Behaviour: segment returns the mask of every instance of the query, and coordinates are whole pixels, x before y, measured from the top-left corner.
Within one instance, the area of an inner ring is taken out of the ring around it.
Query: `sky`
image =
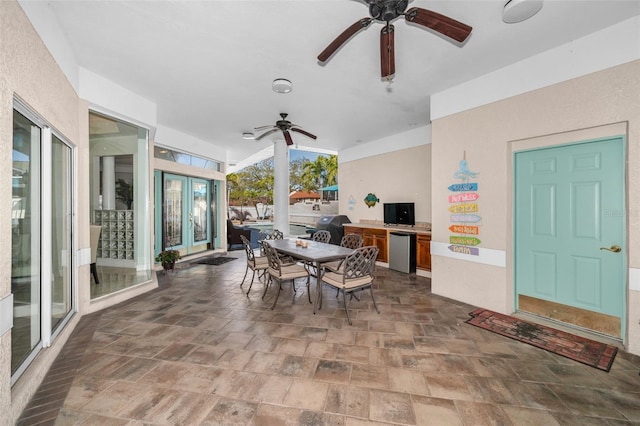
[[[320,153],[298,150],[294,149],[290,149],[289,156],[291,161],[297,160],[301,158],[306,158],[311,161],[315,161],[318,156],[321,155],[325,155]]]

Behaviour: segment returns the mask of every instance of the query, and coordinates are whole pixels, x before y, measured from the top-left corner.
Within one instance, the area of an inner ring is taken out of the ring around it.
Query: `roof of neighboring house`
[[[338,191],[338,184],[334,184],[336,185],[333,185],[321,188],[320,190],[323,191]]]
[[[318,193],[311,191],[312,192],[304,191],[295,191],[290,194],[289,198],[292,199],[320,199],[320,195]]]

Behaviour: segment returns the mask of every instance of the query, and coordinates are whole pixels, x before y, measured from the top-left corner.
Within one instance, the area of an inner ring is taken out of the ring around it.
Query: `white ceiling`
[[[543,9],[531,19],[517,24],[504,24],[501,15],[505,0],[413,0],[408,6],[430,9],[472,26],[473,32],[463,47],[423,28],[407,24],[402,17],[395,22],[396,77],[391,85],[381,80],[379,60],[379,32],[383,24],[375,23],[356,35],[323,66],[315,58],[342,31],[361,18],[368,16],[368,5],[358,0],[182,0],[164,1],[30,0],[30,7],[51,8],[78,64],[156,103],[158,125],[165,126],[227,149],[226,154],[206,153],[234,164],[264,148],[270,143],[266,138],[259,142],[243,140],[241,134],[259,126],[275,123],[281,111],[289,113],[289,120],[319,137],[315,142],[297,133],[292,137],[301,147],[310,146],[336,151],[426,125],[430,122],[430,95],[640,14],[640,0],[546,0]],[[293,91],[287,95],[273,93],[270,85],[275,78],[287,78],[293,82]],[[179,148],[179,141],[163,141]]]

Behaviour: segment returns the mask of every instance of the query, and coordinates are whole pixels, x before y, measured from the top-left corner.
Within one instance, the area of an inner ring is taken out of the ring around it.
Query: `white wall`
[[[424,142],[418,146],[419,139],[415,138],[416,146],[346,162],[339,162],[339,213],[347,215],[352,222],[369,221],[383,221],[383,203],[400,202],[415,202],[416,222],[431,223],[431,144]],[[363,202],[368,193],[374,193],[381,201],[373,207],[369,207]],[[395,146],[393,137],[384,139],[387,145]],[[341,151],[339,158],[343,155]]]
[[[521,94],[567,80],[629,62],[640,58],[640,16],[636,16],[625,21],[553,49],[547,51],[486,75],[432,95],[431,100],[431,121],[453,114]]]
[[[338,157],[339,163],[344,163],[356,160],[397,151],[404,149],[431,143],[431,126],[427,125],[408,131],[387,137],[382,138],[362,144],[346,149],[340,151]]]
[[[577,137],[599,136],[600,129],[622,122],[627,129],[628,165],[628,187],[640,185],[640,166],[637,162],[640,145],[640,17],[635,17],[619,24],[477,79],[432,96],[433,128],[433,157],[438,159],[433,165],[433,197],[432,288],[435,293],[506,313],[513,312],[514,287],[512,277],[510,173],[511,145],[517,141],[549,135],[563,135],[568,140]],[[481,206],[490,206],[490,213],[483,216],[483,235],[480,256],[464,256],[448,251],[448,217],[446,191],[452,173],[465,152],[471,168],[481,171],[478,180],[483,188]],[[640,355],[640,293],[639,288],[640,216],[630,209],[628,217],[628,246],[629,272],[627,349]],[[640,197],[634,192],[628,192],[628,206],[640,205]],[[459,276],[472,277],[460,281]]]
[[[76,229],[88,229],[88,187],[83,187],[81,182],[88,182],[88,132],[82,132],[87,126],[88,119],[86,107],[79,99],[73,87],[49,53],[17,2],[9,0],[0,1],[0,193],[3,197],[0,203],[0,237],[5,253],[10,251],[11,227],[13,103],[14,95],[18,97],[37,114],[58,130],[69,142],[76,146],[75,180],[78,188],[75,197],[77,205],[86,205],[85,210],[74,210]],[[11,358],[11,344],[10,331],[0,337],[0,421],[4,424],[14,424],[62,347],[78,320],[76,315],[49,348],[41,351],[30,367],[12,388],[10,384]],[[0,260],[0,300],[11,294],[11,256],[2,256]],[[89,286],[89,264],[77,268],[77,283],[79,288]],[[74,243],[77,249],[89,248],[89,236],[87,232],[75,236]]]

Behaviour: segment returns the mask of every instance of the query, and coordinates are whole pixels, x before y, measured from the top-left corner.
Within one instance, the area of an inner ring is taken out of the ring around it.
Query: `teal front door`
[[[613,138],[515,153],[515,254],[515,273],[516,305],[518,309],[576,325],[619,338],[624,335],[626,268],[625,161],[623,136]]]

